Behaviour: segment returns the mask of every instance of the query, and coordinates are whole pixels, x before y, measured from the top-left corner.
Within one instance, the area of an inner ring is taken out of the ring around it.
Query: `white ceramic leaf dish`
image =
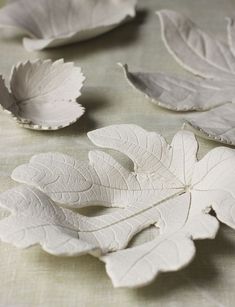
[[[131,288],[143,286],[149,283],[161,272],[179,270],[188,264],[196,254],[193,240],[204,239],[214,239],[217,233],[220,221],[235,229],[235,174],[232,166],[235,162],[235,151],[225,147],[219,147],[212,150],[201,160],[197,160],[198,144],[192,132],[182,130],[177,133],[169,145],[159,133],[147,131],[136,125],[115,125],[89,132],[88,137],[96,146],[117,150],[131,159],[134,164],[134,170],[126,169],[111,156],[103,151],[94,150],[89,153],[89,161],[78,161],[67,155],[56,153],[45,153],[34,156],[27,164],[19,166],[13,171],[12,178],[18,182],[25,184],[0,194],[0,206],[12,214],[0,221],[0,240],[25,249],[38,243],[48,253],[59,256],[74,256],[90,254],[100,258],[106,265],[106,269],[115,287],[127,287]],[[151,240],[134,247],[126,247],[134,236],[150,226],[156,227],[159,231],[158,235]],[[93,217],[87,217],[72,209],[95,205],[114,208],[111,212]],[[213,209],[217,216],[210,215]]]
[[[73,63],[65,63],[63,59],[58,60],[54,62],[50,60],[39,60],[22,62],[13,67],[10,79],[10,90],[6,87],[4,79],[0,75],[0,104],[4,111],[10,114],[15,121],[22,127],[35,130],[57,130],[68,126],[74,123],[84,114],[85,110],[77,101],[81,94],[81,90],[85,79],[80,67],[76,67]]]
[[[180,112],[193,111],[198,111],[197,113],[185,115],[185,121],[189,127],[199,133],[204,137],[223,143],[235,146],[235,91],[234,87],[235,77],[235,55],[234,48],[235,31],[233,18],[229,19],[227,30],[228,34],[228,43],[219,40],[209,35],[205,32],[188,18],[180,13],[168,10],[162,10],[156,13],[160,20],[162,40],[171,56],[185,69],[197,76],[185,79],[179,76],[170,75],[160,72],[131,72],[126,65],[122,65],[126,79],[133,87],[141,92],[155,104],[167,109]]]
[[[35,1],[27,0],[19,0],[15,1],[11,1],[4,7],[0,11],[0,27],[4,28],[8,27],[21,29],[28,36],[23,39],[23,45],[28,51],[39,50],[65,45],[90,39],[105,33],[113,29],[128,20],[135,17],[137,0],[47,0],[39,0]]]

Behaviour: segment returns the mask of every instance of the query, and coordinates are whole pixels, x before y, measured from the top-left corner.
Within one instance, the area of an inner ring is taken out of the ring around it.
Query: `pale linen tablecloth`
[[[0,191],[4,191],[18,184],[9,178],[12,171],[17,165],[27,162],[32,155],[42,152],[56,151],[66,153],[80,159],[87,159],[87,152],[94,148],[86,136],[87,131],[112,124],[127,123],[137,124],[148,130],[160,131],[169,141],[183,123],[183,115],[163,110],[151,104],[139,93],[131,88],[125,80],[117,62],[128,63],[133,70],[157,71],[185,74],[184,70],[177,64],[167,52],[161,40],[159,21],[153,12],[166,8],[185,13],[208,31],[223,38],[226,24],[224,17],[235,12],[235,1],[231,0],[143,0],[138,4],[143,10],[134,21],[115,30],[108,34],[84,43],[36,53],[29,53],[24,50],[20,39],[8,39],[4,31],[0,31],[0,73],[7,77],[13,65],[20,61],[38,58],[55,60],[62,57],[67,61],[72,61],[81,66],[87,78],[81,102],[87,109],[86,115],[74,126],[55,132],[39,132],[27,130],[19,127],[4,113],[0,112]],[[84,306],[118,306],[122,307],[133,306],[170,306],[174,307],[185,306],[196,307],[235,306],[235,233],[223,225],[215,241],[208,240],[196,242],[197,252],[195,260],[186,268],[176,273],[162,274],[149,286],[137,290],[123,289],[113,289],[111,282],[105,272],[104,264],[88,255],[78,258],[58,258],[48,255],[38,247],[25,250],[19,250],[8,244],[0,243],[0,306],[41,306],[46,307],[61,306],[65,307]],[[198,138],[200,145],[200,157],[219,144]],[[128,162],[121,155],[114,153],[124,164]],[[1,217],[5,215],[1,210]],[[4,1],[0,0],[0,6]]]

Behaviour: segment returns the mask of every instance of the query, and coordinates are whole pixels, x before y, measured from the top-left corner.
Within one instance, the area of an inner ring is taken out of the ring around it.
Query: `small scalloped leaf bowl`
[[[11,114],[13,117],[22,127],[37,130],[57,130],[75,123],[84,113],[84,109],[81,105],[77,103],[77,99],[81,94],[81,90],[85,78],[81,71],[81,67],[75,67],[73,63],[64,63],[63,59],[53,62],[50,60],[38,60],[21,63],[13,67],[10,79],[10,91],[6,86],[3,77],[0,75],[0,104],[4,110]]]
[[[9,3],[0,10],[0,28],[11,27],[20,29],[29,36],[23,39],[24,47],[29,51],[40,50],[47,48],[55,47],[85,40],[95,37],[111,30],[127,20],[135,17],[137,0],[48,0],[16,0],[7,2]]]

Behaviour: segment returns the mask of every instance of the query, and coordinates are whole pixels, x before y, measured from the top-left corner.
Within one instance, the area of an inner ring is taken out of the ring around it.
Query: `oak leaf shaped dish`
[[[13,180],[26,184],[0,194],[0,206],[10,211],[11,215],[0,221],[0,237],[2,241],[10,243],[20,248],[26,248],[39,243],[45,251],[55,255],[73,256],[88,253],[98,257],[106,263],[106,269],[115,287],[138,287],[150,283],[159,272],[177,270],[188,264],[196,253],[193,240],[211,238],[215,238],[219,225],[218,220],[235,229],[235,173],[231,165],[235,164],[235,150],[223,147],[217,148],[211,151],[199,162],[196,157],[198,145],[193,133],[188,131],[178,131],[170,146],[160,134],[146,131],[136,125],[116,125],[89,132],[88,136],[95,145],[105,148],[117,150],[131,159],[134,164],[134,171],[125,168],[105,152],[94,150],[89,153],[89,162],[76,160],[66,155],[57,153],[41,154],[33,157],[30,162],[15,169],[12,175]],[[127,248],[128,243],[138,233],[151,226],[156,227],[160,232],[154,239],[137,246]],[[97,216],[89,217],[76,212],[72,209],[96,205],[117,208],[110,212]],[[210,214],[213,208],[218,218]]]
[[[235,89],[234,85],[235,79],[235,49],[234,44],[235,36],[235,32],[233,20],[229,18],[228,27],[228,44],[213,38],[204,32],[190,20],[184,16],[176,12],[167,10],[162,10],[157,13],[159,17],[162,30],[162,38],[168,51],[180,65],[182,65],[185,69],[202,78],[197,77],[186,79],[176,76],[172,76],[162,73],[156,73],[130,72],[127,65],[123,65],[125,74],[129,82],[137,89],[144,93],[154,103],[165,108],[176,111],[201,111],[201,113],[185,116],[186,122],[193,128],[200,132],[205,137],[227,144],[235,145]]]
[[[24,47],[29,51],[38,50],[59,46],[90,39],[113,29],[128,19],[135,17],[135,9],[137,0],[48,0],[39,0],[35,1],[27,0],[20,0],[16,1],[12,1],[0,10],[0,27],[9,27],[18,28],[24,31],[30,37],[25,37],[23,40]]]
[[[4,110],[11,114],[13,117],[22,127],[37,130],[58,130],[74,123],[84,114],[84,109],[81,105],[77,103],[77,99],[81,94],[81,89],[85,80],[80,67],[75,67],[73,63],[65,63],[62,59],[54,62],[50,60],[37,60],[20,63],[13,68],[10,78],[10,91],[6,86],[3,77],[0,75],[0,104]]]

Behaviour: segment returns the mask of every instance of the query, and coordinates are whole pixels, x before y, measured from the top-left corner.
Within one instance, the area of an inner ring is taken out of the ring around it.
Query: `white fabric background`
[[[20,61],[38,58],[49,58],[54,59],[63,58],[67,61],[74,61],[82,67],[87,79],[80,102],[87,108],[86,115],[75,125],[57,132],[36,132],[20,128],[4,113],[0,112],[0,192],[16,185],[10,178],[11,171],[18,165],[27,162],[32,155],[42,152],[57,151],[66,153],[80,159],[87,159],[87,152],[94,147],[85,136],[89,130],[112,124],[125,123],[135,123],[146,129],[160,131],[169,141],[183,123],[183,115],[163,110],[151,104],[139,93],[131,88],[125,80],[117,62],[128,63],[133,70],[162,71],[173,73],[186,74],[167,52],[161,40],[159,21],[153,12],[165,8],[172,9],[185,13],[208,31],[223,38],[226,24],[224,17],[235,12],[235,0],[140,0],[139,6],[143,10],[134,21],[117,29],[106,35],[84,43],[36,53],[27,53],[22,46],[20,37],[16,39],[8,38],[6,30],[0,30],[0,73],[7,77],[13,65]],[[40,306],[47,307],[60,306],[64,307],[109,306],[155,306],[173,307],[188,306],[214,307],[219,306],[235,306],[235,239],[234,232],[226,227],[222,227],[215,241],[205,241],[197,242],[197,256],[190,266],[179,272],[160,275],[150,286],[138,290],[114,289],[106,275],[104,265],[96,259],[89,256],[78,258],[57,258],[46,254],[37,247],[26,250],[19,250],[9,245],[0,243],[0,306]],[[219,144],[198,138],[200,145],[199,157]],[[126,165],[127,161],[116,153],[112,153]],[[5,1],[0,0],[0,6]],[[6,214],[1,211],[2,217]]]

